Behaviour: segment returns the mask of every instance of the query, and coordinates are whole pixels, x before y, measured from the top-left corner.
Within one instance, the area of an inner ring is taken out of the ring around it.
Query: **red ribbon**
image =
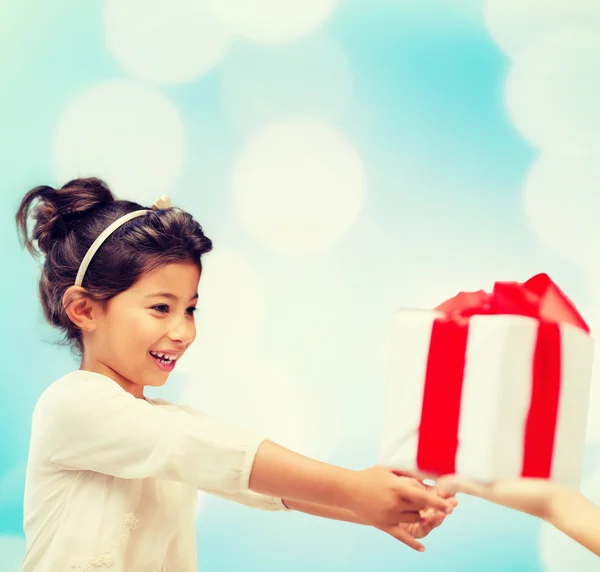
[[[417,467],[424,471],[437,474],[456,473],[455,459],[457,450],[460,408],[468,333],[468,320],[470,316],[507,314],[529,316],[539,321],[533,364],[531,401],[525,429],[522,476],[545,478],[550,476],[560,392],[561,368],[560,323],[570,324],[589,333],[589,327],[573,304],[546,274],[538,274],[524,283],[510,282],[496,282],[492,292],[463,292],[439,305],[436,309],[445,315],[435,320],[432,329],[422,407],[417,456]]]

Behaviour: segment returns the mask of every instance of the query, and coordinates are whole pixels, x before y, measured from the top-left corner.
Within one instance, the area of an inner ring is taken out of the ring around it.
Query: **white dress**
[[[253,507],[269,510],[285,510],[282,500],[257,494],[248,489],[249,477],[257,450],[265,438],[218,422],[191,408],[173,405],[163,401],[137,399],[104,375],[77,370],[53,383],[41,396],[34,410],[24,501],[24,529],[28,547],[21,572],[109,571],[114,572],[197,572],[195,523],[198,489]]]

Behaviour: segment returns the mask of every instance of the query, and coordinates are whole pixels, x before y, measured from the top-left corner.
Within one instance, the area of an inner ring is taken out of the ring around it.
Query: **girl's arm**
[[[198,417],[185,411],[159,407],[134,397],[109,379],[97,374],[82,371],[66,376],[48,388],[38,402],[33,417],[32,448],[57,469],[92,471],[126,479],[154,478],[183,482],[201,490],[218,492],[228,496],[238,496],[248,490],[275,498],[326,505],[353,512],[366,522],[418,550],[423,548],[399,523],[420,522],[419,511],[426,508],[451,511],[451,503],[432,492],[422,488],[417,481],[402,479],[390,469],[376,467],[362,471],[349,470],[304,457],[252,433],[207,417]]]
[[[367,524],[356,515],[348,510],[331,507],[298,501],[286,501],[285,503],[290,509],[316,516],[329,519],[364,525]],[[404,523],[399,525],[408,535],[414,539],[420,539],[425,537],[434,529],[441,525],[447,515],[443,512],[432,509],[427,509],[421,512],[421,518],[419,522],[411,523]],[[457,505],[456,501],[453,497],[450,501],[453,507]]]
[[[350,510],[307,502],[301,501],[294,501],[284,500],[284,505],[289,509],[294,511],[301,512],[318,517],[363,525],[367,524]]]
[[[296,499],[290,499],[288,495],[285,495],[286,500],[267,494],[260,494],[252,490],[248,490],[229,495],[216,491],[206,491],[211,494],[237,502],[253,508],[257,508],[265,510],[291,510],[323,518],[364,525],[365,521],[349,509],[337,506],[331,506],[331,498],[326,494],[327,502],[326,504]],[[410,531],[414,538],[421,538],[425,536],[434,528],[440,525],[444,520],[446,513],[434,509],[421,512],[423,517],[417,522],[410,524]],[[265,452],[264,447],[270,448],[286,455],[291,454],[290,459],[300,459],[304,462],[313,463],[322,470],[326,468],[333,477],[334,473],[348,475],[352,472],[342,469],[341,473],[339,468],[316,462],[288,451],[271,443],[263,443],[261,457]],[[206,414],[199,410],[189,406],[177,406],[181,409],[198,418],[205,418]],[[404,522],[408,519],[417,520],[418,515],[414,513],[402,516]],[[457,505],[455,498],[446,499],[452,509]],[[425,490],[432,489],[421,483],[417,487]],[[409,478],[414,488],[416,481]],[[256,460],[253,465],[253,471],[256,472]],[[252,482],[256,486],[256,473]]]
[[[384,531],[419,551],[425,550],[423,545],[415,540],[425,536],[434,528],[440,525],[446,516],[457,505],[455,500],[411,477],[403,476],[386,467],[375,467],[362,471],[352,471],[310,459],[286,449],[270,441],[265,441],[258,449],[250,477],[250,489],[258,493],[281,497],[287,506],[313,515],[372,526]]]
[[[255,492],[293,501],[300,501],[347,510],[357,515],[365,523],[388,531],[394,528],[394,522],[419,522],[419,511],[425,508],[432,508],[449,513],[453,507],[452,502],[440,496],[414,479],[401,477],[391,469],[380,466],[361,471],[349,470],[308,458],[269,441],[264,441],[256,453],[249,481],[249,488]]]

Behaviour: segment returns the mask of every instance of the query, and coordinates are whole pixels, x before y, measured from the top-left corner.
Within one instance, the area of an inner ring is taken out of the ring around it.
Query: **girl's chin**
[[[169,374],[164,374],[161,376],[152,376],[152,378],[147,380],[144,384],[145,386],[159,387],[163,386],[167,381]]]

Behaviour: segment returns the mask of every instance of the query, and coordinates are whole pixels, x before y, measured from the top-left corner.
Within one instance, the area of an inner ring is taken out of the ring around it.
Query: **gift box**
[[[546,274],[540,274],[523,283],[497,281],[492,292],[463,292],[432,310],[401,310],[396,313],[392,331],[390,368],[388,376],[380,464],[429,478],[455,473],[484,482],[518,476],[544,478],[573,487],[580,487],[594,344],[587,325],[573,304]]]

